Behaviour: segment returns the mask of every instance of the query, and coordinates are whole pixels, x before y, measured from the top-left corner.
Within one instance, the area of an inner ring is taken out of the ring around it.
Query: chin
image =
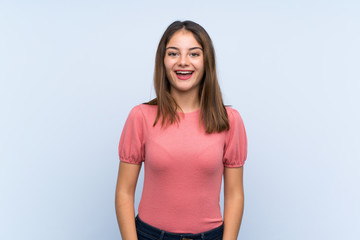
[[[195,87],[190,86],[192,87],[174,87],[174,89],[175,91],[184,93],[189,92],[195,89],[193,88]]]

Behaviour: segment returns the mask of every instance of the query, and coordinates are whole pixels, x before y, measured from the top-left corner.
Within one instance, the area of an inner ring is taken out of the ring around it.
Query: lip
[[[176,77],[180,80],[187,80],[191,78],[193,74],[193,72],[190,74],[184,75],[180,74],[176,74]]]
[[[177,72],[192,72],[193,74],[194,70],[180,69],[178,69],[173,71],[176,73]]]

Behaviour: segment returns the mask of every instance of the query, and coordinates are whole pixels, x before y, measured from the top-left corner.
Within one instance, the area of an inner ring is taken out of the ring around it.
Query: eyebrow
[[[200,49],[202,51],[204,50],[200,47],[191,47],[193,48],[189,48],[189,50]],[[179,50],[180,49],[175,47],[169,46],[171,47],[166,48],[166,50],[171,49]]]

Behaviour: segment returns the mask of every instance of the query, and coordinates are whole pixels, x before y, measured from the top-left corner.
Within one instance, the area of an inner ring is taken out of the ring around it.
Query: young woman
[[[156,54],[154,84],[157,97],[150,101],[133,107],[127,119],[120,138],[119,151],[120,163],[116,191],[115,205],[120,232],[123,240],[188,239],[196,239],[213,240],[217,239],[232,240],[237,239],[243,213],[244,200],[243,185],[243,167],[247,154],[247,140],[244,125],[238,111],[228,106],[224,106],[217,78],[213,44],[205,29],[198,24],[191,21],[176,21],[167,28],[160,41]],[[143,190],[137,216],[135,216],[134,201],[135,190],[142,163],[144,161],[145,171]],[[219,204],[222,176],[224,176],[224,220],[222,216]]]

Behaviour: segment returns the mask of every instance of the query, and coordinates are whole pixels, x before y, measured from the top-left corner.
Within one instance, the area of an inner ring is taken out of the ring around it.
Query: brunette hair
[[[229,122],[227,113],[223,102],[220,88],[217,77],[215,59],[215,51],[210,37],[203,27],[192,21],[175,21],[166,29],[159,43],[156,54],[154,76],[154,86],[157,97],[144,104],[157,105],[157,115],[153,126],[155,126],[161,116],[162,118],[161,125],[174,123],[180,121],[179,115],[176,110],[179,107],[175,100],[170,94],[170,84],[167,78],[164,64],[164,60],[167,44],[175,32],[183,29],[192,33],[197,41],[203,47],[204,65],[204,74],[200,84],[199,96],[200,102],[200,113],[199,124],[203,121],[207,133],[220,132],[225,130],[229,130]]]

